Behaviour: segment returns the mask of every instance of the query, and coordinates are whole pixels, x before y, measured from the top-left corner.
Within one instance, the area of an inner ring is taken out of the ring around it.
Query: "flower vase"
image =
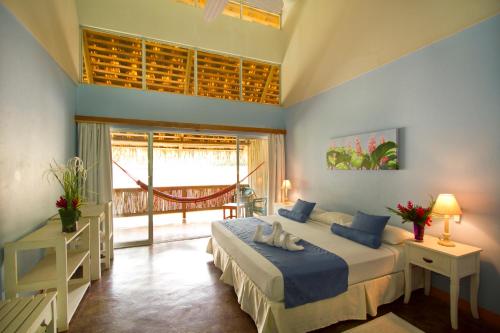
[[[423,224],[414,223],[414,238],[416,242],[423,242],[425,227],[425,225]]]
[[[77,222],[80,216],[80,212],[79,210],[69,209],[59,209],[59,213],[61,220],[62,228],[62,232],[67,233],[69,233],[77,231]]]

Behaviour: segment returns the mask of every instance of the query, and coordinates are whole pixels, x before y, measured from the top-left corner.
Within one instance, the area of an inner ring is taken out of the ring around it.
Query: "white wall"
[[[10,12],[0,3],[0,157],[0,267],[3,266],[3,243],[14,241],[40,226],[51,216],[57,212],[55,202],[62,192],[58,184],[48,182],[45,173],[52,159],[62,163],[75,154],[75,131],[74,116],[76,104],[76,86],[45,50]],[[21,271],[36,262],[38,255],[29,252],[22,256],[20,264]],[[2,288],[2,279],[0,275],[0,291]]]
[[[283,72],[282,95],[285,106],[289,106],[352,79],[463,29],[500,12],[500,0],[494,0],[372,0],[302,0],[294,10],[295,24],[284,26],[287,37],[287,47],[282,68]]]
[[[319,203],[320,207],[352,213],[360,210],[375,214],[388,214],[385,206],[395,206],[410,199],[425,205],[431,195],[436,196],[440,193],[454,193],[464,213],[461,224],[451,223],[452,236],[455,240],[483,248],[481,256],[481,284],[479,294],[479,305],[500,314],[500,256],[500,130],[500,15],[454,36],[398,60],[286,110],[287,148],[287,178],[291,179],[296,189],[294,195]],[[390,128],[400,128],[400,171],[328,171],[326,164],[326,152],[332,138],[369,132]],[[437,235],[443,232],[443,221],[436,220],[426,233]],[[448,280],[436,279],[436,284],[448,292]],[[401,225],[400,219],[392,217],[390,224]],[[468,298],[467,288],[463,288],[460,296]]]
[[[0,0],[28,30],[37,40],[73,81],[77,82],[79,77],[79,42],[80,38],[79,33],[78,20],[75,0]]]

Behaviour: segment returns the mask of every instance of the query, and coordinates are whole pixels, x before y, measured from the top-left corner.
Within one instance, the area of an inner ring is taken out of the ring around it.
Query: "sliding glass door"
[[[118,247],[150,244],[154,242],[162,242],[210,236],[211,222],[225,218],[242,217],[267,214],[268,200],[268,150],[267,137],[230,135],[224,134],[165,132],[137,132],[136,131],[112,131],[113,185],[113,196],[115,227],[115,242]]]

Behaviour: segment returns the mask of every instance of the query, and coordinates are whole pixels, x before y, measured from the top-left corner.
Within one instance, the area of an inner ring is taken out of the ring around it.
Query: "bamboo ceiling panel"
[[[197,71],[198,95],[225,99],[236,100],[240,100],[240,59],[236,57],[232,57],[199,51],[197,53]]]
[[[194,50],[161,43],[146,41],[146,85],[147,89],[175,93],[190,95],[194,95]]]
[[[83,35],[84,45],[83,60],[85,71],[83,77],[90,83],[105,85],[135,88],[142,88],[142,43],[140,39],[125,37],[99,32],[84,30]]]
[[[243,60],[242,79],[242,97],[243,101],[272,104],[280,104],[280,69],[278,65],[274,65],[248,60]]]

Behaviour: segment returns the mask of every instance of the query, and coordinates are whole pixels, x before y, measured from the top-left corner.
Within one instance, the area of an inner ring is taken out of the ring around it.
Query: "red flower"
[[[77,209],[78,205],[79,205],[79,201],[78,198],[74,198],[72,201],[72,205],[73,209]]]
[[[374,152],[372,151],[375,151],[376,147],[377,147],[376,140],[374,137],[370,137],[369,141],[368,142],[368,150],[370,154]]]
[[[405,207],[400,204],[399,203],[397,207],[400,212],[405,213],[408,211],[406,207]]]
[[[421,207],[417,207],[416,210],[417,215],[421,218],[424,216],[425,212],[425,210]]]
[[[407,208],[411,210],[411,208],[412,210],[414,206],[413,205],[412,201],[408,201],[407,206]]]
[[[432,219],[429,217],[428,217],[425,222],[425,223],[427,226],[431,226]]]
[[[362,155],[362,149],[360,141],[360,139],[356,137],[355,140],[355,150],[358,155]]]
[[[59,200],[56,203],[56,207],[61,208],[67,208],[67,201],[64,197],[60,196]]]

